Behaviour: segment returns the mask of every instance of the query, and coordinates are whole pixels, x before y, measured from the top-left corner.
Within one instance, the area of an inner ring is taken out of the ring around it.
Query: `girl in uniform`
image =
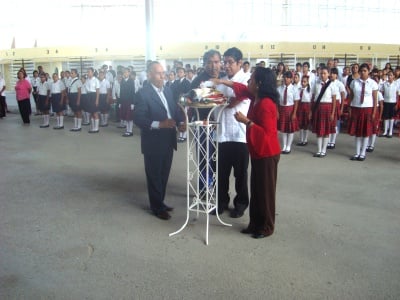
[[[384,98],[383,108],[384,130],[383,134],[380,136],[391,138],[393,133],[393,129],[396,106],[397,100],[400,90],[400,86],[398,86],[394,80],[394,75],[392,71],[388,71],[388,80],[382,85],[381,90],[383,94]]]
[[[308,131],[310,124],[311,99],[312,96],[311,89],[309,82],[309,76],[303,76],[301,80],[301,86],[299,98],[299,106],[297,111],[299,130],[300,128],[300,141],[296,144],[299,146],[306,146],[308,143]]]
[[[87,93],[87,110],[91,116],[91,127],[88,133],[99,133],[99,117],[98,113],[99,101],[99,95],[100,83],[98,79],[94,75],[94,70],[92,67],[87,70],[87,78],[85,84],[86,89]]]
[[[335,149],[336,138],[340,131],[340,119],[343,112],[343,107],[344,101],[346,98],[346,90],[344,84],[339,80],[338,79],[339,73],[338,69],[334,67],[330,71],[330,80],[333,82],[331,83],[336,85],[336,110],[335,133],[330,134],[329,140],[328,144],[327,149]]]
[[[100,127],[106,127],[108,126],[108,122],[109,114],[111,107],[110,105],[111,101],[110,102],[111,96],[111,86],[109,81],[105,78],[105,74],[104,71],[100,71],[99,74],[99,80],[100,84],[99,91],[100,95],[99,96],[99,110],[101,115],[100,116],[101,122]]]
[[[64,129],[64,105],[66,96],[64,83],[60,80],[58,74],[54,72],[53,77],[53,82],[51,85],[51,101],[53,112],[56,113],[57,125],[52,128],[56,130]]]
[[[281,133],[282,147],[282,154],[290,154],[292,142],[293,142],[294,132],[298,130],[297,113],[298,104],[299,100],[299,92],[297,88],[292,85],[292,74],[289,70],[283,74],[283,85],[278,88],[279,98],[279,116],[278,129]]]
[[[350,85],[350,94],[349,98],[350,112],[350,119],[348,131],[350,135],[355,136],[355,144],[356,150],[354,155],[349,159],[359,161],[364,161],[366,157],[366,151],[370,137],[373,133],[373,123],[377,115],[377,97],[378,85],[374,80],[369,77],[369,68],[368,64],[362,64],[359,69],[360,77],[352,81]]]
[[[90,125],[90,114],[88,111],[88,101],[86,85],[86,75],[82,75],[84,76],[81,76],[81,83],[82,81],[81,92],[80,103],[82,111],[82,116],[83,120],[82,121],[82,125],[85,126]]]
[[[76,132],[81,131],[82,121],[81,95],[81,91],[82,83],[79,79],[79,77],[76,69],[71,69],[70,76],[71,74],[71,81],[70,86],[68,90],[68,102],[71,109],[74,113],[74,127],[70,131]]]
[[[43,72],[40,76],[40,82],[39,82],[37,87],[38,95],[38,110],[42,112],[43,118],[43,124],[39,126],[41,127],[39,128],[48,128],[49,126],[49,122],[50,114],[49,116],[50,104],[50,88],[51,90],[50,84],[47,80],[46,76]]]
[[[315,84],[312,99],[312,109],[311,113],[312,117],[313,131],[317,137],[317,145],[318,149],[314,156],[315,157],[323,158],[326,156],[326,152],[329,140],[329,134],[335,133],[336,115],[336,86],[329,79],[329,75],[328,68],[323,65],[320,69],[320,81]]]

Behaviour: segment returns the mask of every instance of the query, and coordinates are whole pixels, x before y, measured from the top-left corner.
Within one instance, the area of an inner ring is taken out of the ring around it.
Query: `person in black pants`
[[[186,127],[183,121],[183,117],[176,102],[174,101],[172,92],[168,87],[164,87],[164,69],[159,62],[154,61],[148,65],[148,76],[149,84],[146,84],[137,94],[137,102],[134,108],[134,122],[141,130],[141,149],[144,156],[144,162],[150,206],[155,216],[163,220],[168,220],[172,216],[168,213],[174,209],[164,203],[168,179],[173,157],[173,151],[177,149],[176,130],[185,131]]]

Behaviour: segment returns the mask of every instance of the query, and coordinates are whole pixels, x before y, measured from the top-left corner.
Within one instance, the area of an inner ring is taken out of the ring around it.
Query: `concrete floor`
[[[248,222],[248,214],[239,219],[231,219],[226,213],[221,217],[234,225],[230,227],[221,226],[212,216],[209,245],[204,245],[205,217],[175,236],[167,236],[183,224],[185,217],[185,148],[181,143],[175,155],[167,193],[167,203],[175,207],[171,221],[161,221],[149,213],[139,135],[137,129],[133,138],[121,138],[121,131],[113,126],[104,129],[97,135],[88,135],[86,127],[82,133],[39,128],[41,117],[33,117],[31,126],[22,126],[19,114],[10,114],[0,122],[0,299],[400,299],[400,203],[399,196],[400,138],[378,138],[375,153],[368,154],[366,162],[353,162],[348,159],[353,153],[353,139],[345,134],[339,135],[336,149],[330,151],[325,159],[312,158],[316,145],[313,135],[307,147],[294,147],[292,154],[281,157],[279,171],[276,228],[275,234],[265,239],[255,240],[239,232]],[[66,118],[66,128],[72,128],[72,118]]]

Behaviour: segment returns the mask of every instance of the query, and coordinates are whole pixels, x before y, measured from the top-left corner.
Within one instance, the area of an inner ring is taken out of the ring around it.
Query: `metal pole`
[[[80,56],[80,71],[81,77],[83,74],[83,63],[82,56]]]
[[[149,60],[154,60],[156,59],[154,42],[154,1],[152,0],[147,0],[145,1],[146,29],[146,58],[145,56],[146,61]]]

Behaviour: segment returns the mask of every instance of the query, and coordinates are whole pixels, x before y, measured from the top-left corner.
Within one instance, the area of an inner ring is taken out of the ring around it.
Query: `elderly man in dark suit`
[[[137,94],[137,103],[134,109],[134,122],[141,130],[141,147],[144,158],[145,169],[150,206],[155,215],[160,219],[167,220],[172,216],[168,213],[174,209],[166,205],[164,201],[168,179],[173,157],[173,150],[177,148],[176,128],[180,131],[186,131],[186,126],[183,120],[183,113],[179,108],[173,98],[172,92],[168,87],[164,87],[164,67],[158,62],[154,61],[148,65],[148,76],[149,84],[144,86]]]

